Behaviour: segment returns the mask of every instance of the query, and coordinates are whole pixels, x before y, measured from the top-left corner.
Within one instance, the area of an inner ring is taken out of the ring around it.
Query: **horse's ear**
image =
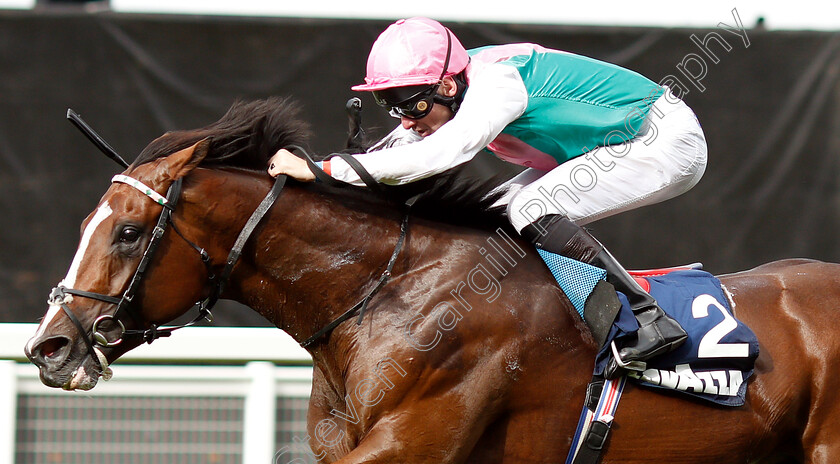
[[[172,154],[164,159],[165,169],[171,179],[176,180],[185,176],[201,163],[208,153],[210,142],[210,138],[205,138],[193,145]]]

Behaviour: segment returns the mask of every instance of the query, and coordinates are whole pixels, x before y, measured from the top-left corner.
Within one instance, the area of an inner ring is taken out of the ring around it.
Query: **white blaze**
[[[94,216],[86,227],[81,239],[79,246],[66,276],[60,284],[68,288],[73,288],[77,277],[78,271],[87,249],[93,234],[101,223],[112,214],[112,210],[107,202],[100,206]]]
[[[101,205],[97,210],[95,214],[84,230],[79,246],[66,276],[59,284],[60,285],[69,288],[74,288],[75,282],[80,266],[93,235],[96,230],[101,223],[112,214],[112,210],[107,202]],[[58,305],[51,305],[45,317],[41,323],[36,334],[30,341],[30,343],[41,336],[54,317],[58,314],[61,309]]]

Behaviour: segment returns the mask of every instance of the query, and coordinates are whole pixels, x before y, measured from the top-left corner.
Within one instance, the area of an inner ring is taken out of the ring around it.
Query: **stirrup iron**
[[[626,370],[642,372],[646,369],[646,362],[641,360],[629,361],[627,362],[623,361],[619,355],[615,340],[612,340],[610,344],[614,360],[618,366]]]

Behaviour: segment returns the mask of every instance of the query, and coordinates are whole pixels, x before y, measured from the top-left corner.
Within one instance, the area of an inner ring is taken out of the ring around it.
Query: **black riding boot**
[[[655,299],[640,286],[605,248],[602,244],[584,229],[561,215],[548,215],[537,220],[522,231],[522,235],[541,249],[596,266],[606,270],[608,282],[627,296],[632,310],[640,326],[635,340],[618,351],[618,360],[611,358],[604,377],[613,378],[620,374],[621,369],[644,370],[646,366],[645,361],[655,356],[669,352],[678,347],[686,340],[687,335],[680,325],[660,308]]]

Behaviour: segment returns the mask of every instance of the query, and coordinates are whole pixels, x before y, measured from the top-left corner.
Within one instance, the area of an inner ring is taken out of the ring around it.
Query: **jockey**
[[[695,186],[705,170],[707,152],[704,134],[692,110],[669,90],[636,73],[609,63],[532,44],[515,44],[484,47],[467,51],[447,27],[427,18],[413,18],[394,22],[376,40],[368,57],[366,81],[352,90],[369,91],[401,124],[367,152],[353,156],[380,182],[399,185],[437,174],[466,162],[485,148],[501,159],[527,168],[501,187],[506,192],[500,201],[512,225],[536,247],[606,269],[608,282],[627,296],[640,327],[636,337],[618,351],[620,362],[611,361],[607,373],[613,377],[621,368],[643,369],[647,359],[671,351],[686,341],[686,334],[633,279],[619,263],[582,225],[608,216],[675,197]],[[315,179],[306,162],[284,149],[271,157],[269,174],[287,174],[300,180]],[[334,157],[320,163],[323,170],[336,179],[358,185],[365,184],[343,159]]]

